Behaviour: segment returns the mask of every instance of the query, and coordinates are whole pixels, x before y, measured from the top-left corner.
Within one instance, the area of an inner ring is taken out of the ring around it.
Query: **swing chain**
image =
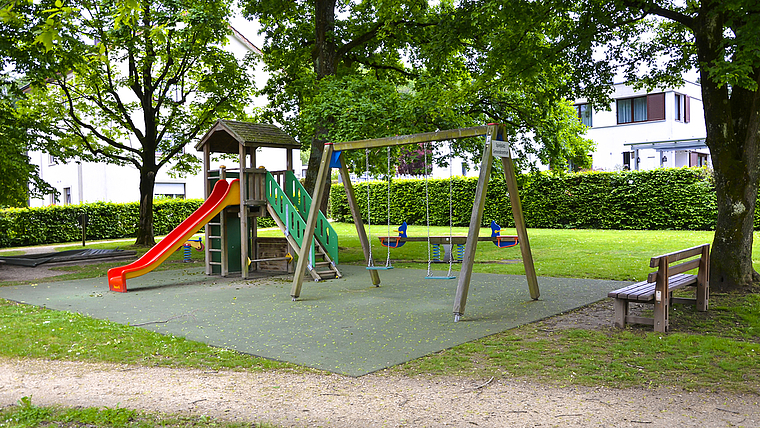
[[[366,178],[365,185],[367,192],[367,203],[368,225],[368,258],[367,267],[370,268],[374,267],[374,262],[372,252],[372,246],[371,223],[371,198],[369,180],[370,171],[369,166],[369,148],[365,148],[365,176]]]
[[[425,195],[426,220],[427,232],[427,272],[426,277],[432,277],[431,263],[432,265],[431,252],[430,229],[429,200],[428,179],[428,166],[427,157],[428,143],[426,142],[423,147],[424,158],[423,171],[424,175]]]
[[[390,219],[391,197],[391,151],[390,146],[387,146],[387,208],[387,232],[386,236],[390,239]],[[389,241],[387,247],[386,267],[389,268],[391,267],[391,262],[390,258],[391,254],[390,249],[391,249]]]
[[[449,266],[447,276],[451,277],[452,268],[453,264],[454,253],[453,238],[453,204],[452,200],[453,186],[453,153],[451,140],[448,141],[449,155],[449,240],[450,244],[449,257]]]

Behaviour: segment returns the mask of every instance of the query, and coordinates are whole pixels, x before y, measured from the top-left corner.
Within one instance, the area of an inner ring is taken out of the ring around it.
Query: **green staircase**
[[[265,194],[268,204],[267,208],[278,225],[293,246],[299,249],[303,246],[303,240],[306,227],[306,220],[312,202],[311,198],[295,176],[291,171],[287,171],[285,177],[285,185],[283,190],[269,171],[267,172],[265,182]],[[337,278],[342,276],[337,268],[338,258],[338,239],[337,234],[321,211],[319,211],[314,236],[309,254],[309,261],[307,268],[314,279],[318,281],[325,279]]]

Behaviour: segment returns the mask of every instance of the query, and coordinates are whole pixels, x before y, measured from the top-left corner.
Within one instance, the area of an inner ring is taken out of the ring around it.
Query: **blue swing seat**
[[[439,279],[448,280],[455,279],[458,277],[451,275],[453,276],[426,276],[425,279]]]
[[[380,241],[383,246],[393,248],[398,248],[402,246],[407,242],[401,238],[407,238],[407,223],[404,221],[395,232],[400,234],[396,237],[385,239],[385,237],[380,237]]]
[[[500,237],[500,227],[493,219],[490,226],[492,230],[491,238],[498,238],[492,243],[500,248],[509,248],[518,245],[518,240],[514,237]]]
[[[366,269],[369,270],[386,270],[393,269],[393,266],[367,266]]]

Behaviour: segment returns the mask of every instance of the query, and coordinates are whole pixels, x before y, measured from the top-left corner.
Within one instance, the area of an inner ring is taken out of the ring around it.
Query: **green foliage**
[[[38,167],[31,163],[27,152],[30,146],[23,140],[11,135],[12,131],[6,123],[6,118],[11,120],[15,119],[12,109],[0,108],[0,171],[4,171],[0,176],[0,207],[17,207],[26,206],[30,195],[30,184],[33,185],[32,189],[37,196],[53,190],[50,186],[39,178]]]
[[[556,5],[541,7],[539,3],[515,2],[506,7],[491,3],[481,8],[478,2],[464,2],[456,6],[451,2],[427,2],[414,0],[329,2],[317,1],[244,0],[241,4],[248,15],[258,19],[267,38],[262,59],[271,75],[263,92],[271,99],[267,114],[280,123],[308,149],[313,144],[316,152],[321,151],[322,143],[381,137],[472,126],[492,122],[505,123],[510,139],[520,139],[521,154],[532,153],[545,164],[560,168],[569,160],[579,167],[586,166],[592,143],[581,136],[585,130],[566,99],[571,94],[561,86],[570,80],[568,69],[556,65],[554,49],[541,32],[551,28],[553,39],[564,32],[560,19],[546,24],[541,21],[556,14]],[[475,139],[464,139],[453,142],[453,152],[465,158],[478,157],[483,143]],[[306,189],[311,189],[315,180],[318,156],[311,156]],[[374,173],[382,172],[380,158],[385,155],[384,149],[381,154],[371,153],[370,169]],[[349,153],[346,160],[352,165],[362,165],[361,154]],[[393,147],[392,156],[400,157],[405,149]],[[490,56],[484,53],[497,49],[504,55]],[[315,39],[323,32],[327,41],[322,43]],[[322,20],[316,19],[320,9],[325,13]]]
[[[684,168],[680,169],[659,169],[647,171],[593,172],[562,174],[543,172],[519,176],[520,194],[527,225],[534,228],[575,228],[660,230],[665,229],[696,230],[711,230],[715,228],[716,214],[715,190],[708,169]],[[473,200],[477,185],[477,178],[453,177],[451,183],[446,179],[428,179],[427,188],[431,225],[449,226],[449,185],[452,190],[452,221],[454,226],[468,226],[471,216]],[[390,222],[395,225],[405,221],[409,224],[426,225],[425,180],[394,180],[391,184]],[[493,219],[504,228],[514,226],[506,184],[499,172],[494,172],[489,183],[482,226],[488,226]],[[367,222],[367,187],[373,224],[387,223],[387,181],[356,183],[355,190],[363,221]],[[330,197],[330,216],[338,221],[353,222],[342,185],[335,185]]]
[[[183,152],[186,146],[194,142],[219,118],[243,119],[254,88],[250,57],[239,59],[222,47],[228,43],[230,4],[225,0],[113,2],[100,0],[74,0],[64,5],[59,1],[41,8],[27,6],[19,10],[13,21],[0,21],[0,30],[17,28],[20,22],[37,31],[41,38],[8,61],[33,84],[24,99],[17,104],[20,111],[45,117],[57,127],[56,132],[48,132],[46,151],[60,151],[70,158],[132,166],[140,172],[142,209],[137,242],[150,245],[153,241],[150,218],[154,178],[161,169],[168,169],[170,173],[184,174],[196,170],[200,162],[198,156]]]
[[[0,247],[24,246],[76,241],[81,239],[81,229],[78,222],[79,215],[85,212],[88,216],[87,236],[89,240],[135,237],[139,214],[139,204],[135,203],[120,204],[99,202],[88,204],[0,210],[0,227],[4,232],[0,237]],[[154,230],[157,235],[167,234],[199,207],[202,200],[167,200],[154,203]]]
[[[41,422],[47,419],[52,413],[49,409],[39,407],[32,404],[32,397],[28,396],[24,396],[18,400],[18,409],[7,422],[14,422],[14,426],[21,428],[26,427],[36,427]]]
[[[100,202],[87,204],[43,207],[39,208],[14,208],[0,210],[0,230],[4,231],[0,236],[0,248],[81,241],[82,234],[78,219],[83,212],[88,215],[87,240],[126,238],[136,236],[139,216],[139,203],[125,203],[121,204]],[[166,235],[188,217],[204,202],[198,199],[165,199],[153,203],[154,229],[156,235]],[[258,227],[263,228],[276,226],[271,217],[259,218]]]
[[[26,206],[30,197],[39,197],[58,192],[40,177],[38,166],[31,163],[28,152],[39,147],[40,141],[36,138],[42,124],[37,117],[19,112],[15,106],[16,96],[11,95],[16,85],[12,84],[4,85],[0,78],[0,172],[0,207],[21,207]]]

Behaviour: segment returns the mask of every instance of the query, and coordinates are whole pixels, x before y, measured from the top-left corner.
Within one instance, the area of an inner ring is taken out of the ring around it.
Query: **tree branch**
[[[65,82],[59,82],[59,85],[64,93],[68,106],[68,111],[69,115],[76,125],[77,125],[88,130],[99,139],[111,146],[125,151],[133,153],[139,156],[140,151],[120,143],[102,134],[93,126],[81,120],[77,115],[73,102],[73,98],[69,89]],[[90,151],[95,155],[100,154],[107,156],[113,156],[100,150],[92,148],[86,140],[85,143]]]
[[[411,78],[418,77],[418,75],[405,70],[402,68],[396,66],[388,65],[373,63],[368,60],[362,59],[354,55],[347,55],[346,58],[364,65],[374,70],[388,70],[395,71],[407,77]]]
[[[692,18],[686,15],[676,11],[664,8],[656,4],[648,2],[634,1],[629,0],[624,2],[625,6],[629,8],[634,8],[642,11],[646,15],[653,14],[679,23],[693,30],[695,30],[696,21]]]

